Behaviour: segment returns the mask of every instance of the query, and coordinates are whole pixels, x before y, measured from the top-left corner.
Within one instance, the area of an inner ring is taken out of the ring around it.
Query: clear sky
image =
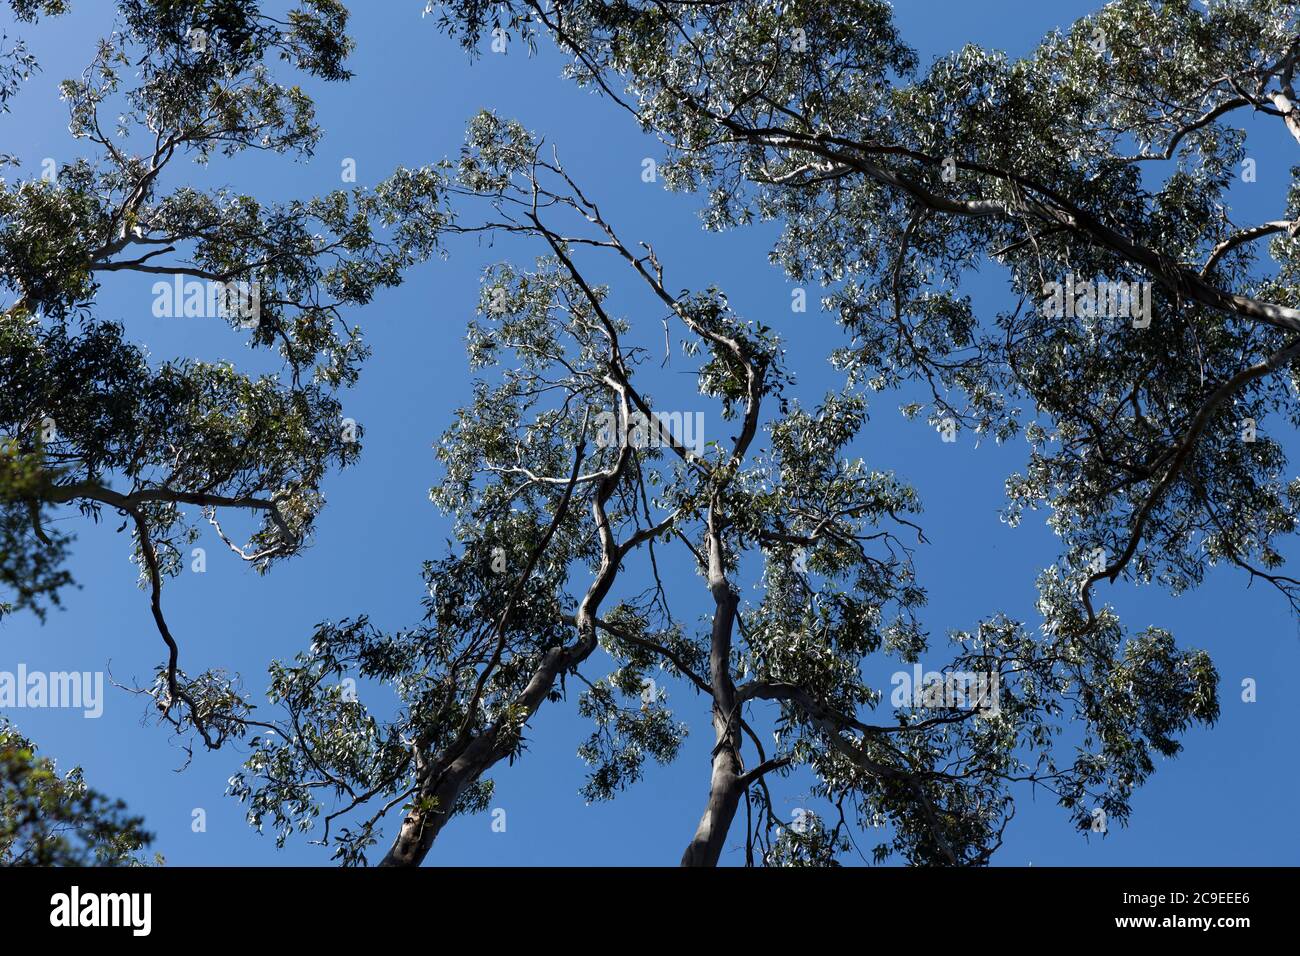
[[[425,0],[353,2],[354,80],[344,85],[309,84],[325,136],[311,161],[249,155],[182,170],[186,178],[282,201],[339,188],[341,161],[355,158],[359,184],[375,184],[397,165],[418,166],[458,152],[466,120],[483,106],[519,120],[559,148],[569,169],[625,237],[653,242],[678,286],[720,286],[739,313],[774,326],[785,338],[807,403],[836,383],[820,356],[840,340],[829,315],[790,313],[790,285],[766,260],[771,228],[715,236],[699,229],[697,197],[672,195],[641,181],[641,160],[661,152],[617,107],[560,79],[561,61],[546,44],[533,59],[520,47],[473,61],[420,14]],[[344,410],[367,428],[361,462],[326,482],[328,499],[311,549],[260,579],[207,533],[208,571],[167,581],[163,601],[187,671],[220,666],[239,672],[254,692],[265,688],[267,662],[304,649],[317,622],[366,612],[382,628],[412,624],[421,617],[421,562],[442,555],[450,529],[426,496],[439,474],[431,447],[470,392],[463,340],[485,264],[505,257],[530,262],[536,246],[455,243],[448,258],[415,268],[404,283],[348,317],[362,326],[374,352]],[[1280,596],[1227,569],[1214,572],[1200,590],[1175,599],[1155,588],[1098,587],[1132,631],[1153,624],[1170,629],[1183,645],[1208,648],[1222,674],[1220,724],[1186,734],[1184,754],[1165,762],[1136,796],[1131,826],[1085,841],[1048,795],[1017,791],[1018,810],[996,864],[1294,864],[1300,861],[1296,725],[1286,686],[1300,674],[1300,632]],[[429,861],[434,864],[676,864],[704,806],[712,735],[706,700],[674,684],[669,699],[693,732],[674,766],[650,768],[646,779],[611,803],[587,807],[578,793],[586,768],[574,751],[591,731],[576,715],[576,697],[541,708],[523,761],[498,768],[493,806],[507,810],[506,832],[493,832],[489,814],[456,819],[443,833]],[[1003,479],[1024,461],[1025,445],[943,444],[924,421],[905,422],[895,397],[882,395],[858,449],[874,467],[891,468],[920,489],[929,544],[918,553],[919,577],[931,596],[923,619],[935,637],[1001,610],[1036,626],[1034,578],[1057,557],[1056,541],[1037,520],[1013,530],[999,521]],[[143,814],[169,864],[326,864],[329,852],[296,837],[283,850],[245,825],[243,806],[222,793],[243,759],[240,748],[195,753],[191,764],[162,729],[142,725],[143,701],[110,687],[103,716],[95,721],[68,710],[21,710],[8,715],[62,766],[83,765],[91,784]],[[114,514],[95,527],[72,516],[78,534],[73,569],[81,585],[43,627],[27,614],[0,628],[0,670],[108,670],[120,681],[146,683],[164,653]],[[0,119],[0,143],[24,162],[8,176],[37,176],[45,156],[63,163],[78,154],[54,84],[81,72],[111,21],[111,4],[81,0],[67,17],[32,26],[0,20],[5,33],[23,35],[43,66]],[[1023,54],[1045,33],[1095,8],[1090,2],[905,0],[895,5],[903,34],[926,61],[970,42]],[[270,366],[225,325],[211,320],[153,318],[147,277],[114,278],[100,294],[99,315],[121,321],[155,359],[184,355],[234,361],[246,370]],[[1277,218],[1296,149],[1279,122],[1251,130],[1259,180],[1234,190],[1241,221]],[[974,278],[967,289],[990,316],[1002,301],[1001,276],[992,272]],[[800,807],[798,781],[778,791],[778,813]],[[735,833],[723,863],[740,863],[742,833]],[[1258,681],[1258,702],[1241,702],[1241,681]],[[207,832],[191,832],[193,809],[206,810]],[[676,581],[695,582],[689,569],[669,569]],[[605,673],[597,660],[583,672],[593,679]]]

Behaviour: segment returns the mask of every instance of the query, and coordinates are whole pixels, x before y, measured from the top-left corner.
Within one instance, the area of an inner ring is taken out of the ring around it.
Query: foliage
[[[254,748],[230,789],[280,841],[316,825],[342,864],[363,864],[383,839],[386,865],[418,865],[450,818],[488,806],[493,768],[525,757],[536,713],[582,683],[577,709],[595,725],[579,752],[592,768],[582,796],[607,800],[677,754],[686,733],[655,681],[694,688],[709,704],[713,731],[708,804],[682,862],[715,865],[743,802],[748,863],[827,866],[849,851],[852,831],[882,830],[873,858],[943,865],[982,865],[997,851],[1020,794],[1046,789],[1084,835],[1129,817],[1132,794],[1193,724],[1217,720],[1217,672],[1203,651],[1180,649],[1161,627],[1132,632],[1091,594],[1101,580],[1157,581],[1177,594],[1226,561],[1300,601],[1300,583],[1282,573],[1281,538],[1295,531],[1300,487],[1287,480],[1280,431],[1297,422],[1296,190],[1279,202],[1278,220],[1242,228],[1231,217],[1231,187],[1251,157],[1233,115],[1253,110],[1300,139],[1293,75],[1300,48],[1294,5],[1268,0],[1193,3],[1117,0],[1019,59],[971,46],[923,67],[880,0],[431,2],[435,22],[472,50],[486,30],[505,30],[532,46],[548,34],[570,59],[568,71],[667,144],[661,174],[668,187],[699,193],[708,229],[780,223],[771,261],[800,285],[816,284],[846,338],[833,357],[843,387],[806,395],[773,328],[738,314],[720,288],[681,289],[667,278],[671,257],[628,241],[524,126],[484,111],[471,122],[459,162],[398,171],[382,185],[282,205],[223,190],[159,186],[177,154],[205,163],[250,149],[309,156],[319,137],[309,97],[274,80],[269,60],[332,81],[347,79],[346,10],[335,0],[306,0],[281,23],[251,1],[119,0],[119,24],[83,76],[63,84],[73,132],[95,155],[62,165],[54,182],[21,180],[0,189],[0,284],[17,298],[4,314],[0,424],[13,438],[0,462],[0,575],[15,607],[43,613],[66,585],[67,539],[45,532],[46,514],[62,506],[125,515],[168,657],[152,690],[164,719],[213,747],[238,737]],[[251,509],[263,523],[235,552],[261,570],[300,551],[322,506],[322,477],[355,460],[361,445],[339,427],[339,391],[356,381],[366,348],[343,317],[457,234],[522,237],[535,254],[488,270],[466,348],[477,382],[437,446],[443,473],[430,499],[450,517],[454,542],[425,564],[424,620],[396,631],[376,628],[365,613],[319,624],[309,649],[272,665],[268,717],[225,672],[186,677],[159,601],[201,514]],[[999,441],[1025,439],[1025,468],[1008,478],[1007,521],[1044,507],[1062,549],[1038,580],[1040,623],[996,613],[936,641],[918,622],[927,597],[912,562],[924,538],[916,490],[856,453],[879,395],[902,399],[902,413]],[[93,309],[97,286],[110,271],[258,284],[262,309],[248,340],[281,356],[282,371],[266,377],[188,360],[154,365]],[[994,689],[982,703],[882,698],[866,671],[942,656],[944,679],[980,674]],[[692,367],[692,402],[718,427],[697,443],[663,401],[683,384],[647,347],[661,323]],[[770,787],[797,774],[831,811],[781,820]],[[683,620],[659,562],[694,567],[705,615]],[[981,316],[963,291],[964,278],[990,268],[1006,280],[1006,308]],[[3,91],[35,67],[15,52]],[[1066,315],[1053,310],[1052,287],[1071,289]]]
[[[140,854],[152,841],[152,836],[142,829],[142,819],[125,815],[125,805],[111,800],[87,786],[80,767],[60,776],[52,759],[38,756],[34,745],[7,722],[0,722],[0,866],[131,866],[161,864],[161,856],[147,862]]]
[[[310,652],[274,669],[275,694],[288,711],[232,784],[256,822],[273,809],[280,837],[325,815],[324,840],[347,862],[361,862],[386,812],[404,800],[405,821],[383,860],[391,865],[418,863],[451,817],[482,805],[483,776],[499,762],[523,756],[529,722],[544,700],[560,700],[567,678],[586,684],[577,707],[595,726],[579,753],[592,767],[583,797],[604,801],[642,778],[647,760],[674,760],[687,729],[666,706],[655,679],[683,682],[711,699],[716,742],[710,807],[684,862],[715,863],[742,796],[753,805],[748,857],[770,863],[828,862],[846,843],[844,827],[800,833],[776,815],[767,781],[802,769],[814,774],[813,790],[862,827],[887,825],[893,836],[876,851],[915,863],[980,864],[998,848],[1019,786],[1047,788],[1086,833],[1098,808],[1122,824],[1133,792],[1189,725],[1217,719],[1217,674],[1205,653],[1180,651],[1163,630],[1128,635],[1108,608],[1089,621],[1065,578],[1048,574],[1042,583],[1043,638],[999,615],[952,637],[944,674],[986,674],[997,694],[994,709],[890,701],[884,720],[866,716],[887,706],[864,676],[863,663],[877,657],[912,664],[931,648],[915,617],[925,598],[911,567],[920,504],[912,488],[849,452],[868,418],[864,390],[850,386],[803,407],[773,330],[735,314],[720,289],[675,292],[654,249],[632,251],[579,186],[517,124],[483,113],[471,125],[459,170],[461,205],[492,204],[486,223],[457,219],[454,230],[509,230],[531,236],[548,250],[526,271],[506,262],[488,270],[466,350],[481,378],[437,448],[447,473],[431,496],[452,518],[456,543],[449,555],[427,565],[426,620],[419,627],[385,634],[363,618],[319,626]],[[693,362],[697,397],[735,434],[691,447],[650,397],[673,373],[652,363],[628,314],[646,307],[593,280],[599,254],[609,257],[666,312]],[[680,560],[695,566],[712,610],[694,627],[669,608],[687,597],[659,577],[658,568]],[[338,695],[343,675],[358,675],[371,706]],[[584,677],[599,648],[616,663],[606,679]],[[640,582],[602,610],[624,576]],[[397,714],[389,717],[380,685],[396,694]],[[761,743],[769,722],[777,729],[774,748]]]
[[[366,351],[359,330],[344,323],[343,309],[368,303],[378,289],[400,283],[404,271],[433,252],[442,218],[440,169],[399,170],[373,189],[357,188],[290,203],[267,202],[226,189],[160,185],[184,155],[200,163],[252,149],[293,156],[310,154],[319,137],[312,102],[299,87],[277,83],[267,62],[276,59],[328,81],[347,80],[346,9],[334,0],[310,0],[291,10],[285,23],[250,0],[222,3],[122,0],[116,32],[102,42],[84,75],[61,83],[74,135],[92,154],[61,165],[54,177],[5,182],[0,190],[0,286],[17,297],[4,311],[0,429],[11,438],[0,500],[4,547],[0,576],[17,595],[7,606],[44,610],[71,579],[62,566],[68,538],[48,536],[40,524],[45,509],[71,504],[96,521],[106,506],[125,516],[168,657],[159,697],[165,717],[183,705],[210,747],[227,735],[204,730],[215,714],[196,711],[196,700],[215,692],[206,681],[188,690],[160,605],[161,581],[181,569],[181,556],[196,533],[194,517],[207,517],[236,554],[262,572],[302,548],[324,503],[320,482],[331,470],[356,461],[362,432],[344,428],[338,391],[354,383]],[[256,377],[231,366],[184,359],[152,363],[115,322],[97,317],[94,302],[99,283],[111,272],[157,278],[155,297],[184,281],[255,290],[251,314],[225,306],[214,316],[259,349],[278,349],[283,371]],[[243,545],[226,538],[218,521],[222,509],[252,510],[262,521]],[[111,111],[115,127],[105,131],[100,115]]]

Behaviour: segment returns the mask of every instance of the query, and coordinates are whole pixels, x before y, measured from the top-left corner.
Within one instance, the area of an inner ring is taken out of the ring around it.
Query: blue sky
[[[790,313],[790,285],[767,261],[770,228],[714,236],[699,229],[697,197],[672,195],[641,181],[641,160],[660,152],[617,108],[559,78],[561,60],[546,46],[531,60],[520,47],[473,61],[421,16],[423,0],[353,3],[354,81],[343,85],[310,84],[325,137],[310,162],[249,155],[182,170],[186,179],[248,191],[267,201],[303,197],[339,188],[342,159],[355,158],[359,184],[376,184],[396,165],[417,166],[457,153],[467,119],[483,106],[519,120],[558,147],[570,171],[627,239],[653,242],[677,287],[719,285],[740,314],[772,324],[784,337],[806,402],[836,383],[821,356],[840,339],[827,315]],[[462,335],[475,309],[482,266],[504,257],[529,262],[536,246],[455,242],[447,260],[427,263],[350,318],[360,324],[374,353],[344,408],[367,429],[361,462],[325,483],[329,500],[310,550],[260,579],[207,534],[207,572],[167,581],[163,601],[187,671],[220,665],[240,673],[255,693],[265,687],[267,662],[305,648],[316,622],[367,612],[380,627],[401,627],[420,618],[421,562],[441,555],[450,529],[426,497],[438,474],[431,447],[470,392]],[[1136,797],[1131,826],[1087,841],[1048,797],[1019,791],[1018,813],[996,862],[1003,865],[1279,864],[1300,862],[1295,796],[1300,777],[1287,685],[1300,671],[1300,633],[1280,597],[1225,569],[1182,598],[1127,585],[1099,590],[1133,631],[1153,623],[1170,629],[1183,644],[1209,649],[1222,675],[1222,720],[1212,731],[1192,730],[1180,758],[1164,762]],[[506,832],[493,832],[489,814],[459,818],[444,831],[429,862],[447,864],[674,864],[692,833],[706,796],[711,736],[704,699],[673,685],[670,700],[694,731],[673,767],[651,767],[645,780],[610,804],[586,806],[578,794],[585,768],[574,752],[590,731],[576,716],[574,700],[542,707],[524,760],[498,770],[493,806],[507,810]],[[942,444],[924,421],[904,422],[895,397],[878,396],[860,451],[874,467],[892,468],[920,490],[929,545],[917,554],[921,580],[931,594],[924,621],[936,637],[1000,610],[1034,624],[1034,578],[1057,554],[1054,538],[1035,520],[1013,531],[998,519],[1004,477],[1023,463],[1024,445]],[[241,751],[197,752],[191,765],[163,730],[142,724],[142,701],[110,688],[103,718],[90,721],[68,710],[23,710],[8,714],[63,766],[81,764],[92,784],[142,814],[170,864],[326,864],[329,852],[298,837],[281,850],[245,825],[242,805],[223,794]],[[145,682],[164,653],[117,521],[111,515],[97,527],[73,517],[78,537],[73,568],[80,585],[43,627],[28,615],[8,620],[0,631],[0,670],[103,670],[124,682]],[[70,16],[35,26],[0,24],[25,38],[43,66],[0,119],[4,148],[24,161],[20,176],[37,176],[44,156],[64,162],[77,155],[54,84],[81,71],[111,20],[110,4],[81,2]],[[926,61],[969,42],[1024,53],[1046,32],[1094,9],[1089,3],[911,0],[896,5],[902,33]],[[226,326],[209,320],[155,319],[145,278],[117,278],[100,292],[100,315],[120,320],[156,359],[184,355],[231,360],[250,370],[269,366]],[[1275,218],[1281,207],[1296,144],[1274,123],[1251,130],[1259,180],[1235,190],[1240,220]],[[968,285],[977,305],[993,311],[1001,302],[1001,278],[990,271]],[[778,791],[778,813],[801,807],[798,781]],[[1238,691],[1245,676],[1258,680],[1258,702],[1245,704]],[[206,810],[207,832],[191,832],[193,809]],[[740,837],[735,834],[723,863],[741,862]],[[689,569],[673,569],[674,578],[698,590]]]

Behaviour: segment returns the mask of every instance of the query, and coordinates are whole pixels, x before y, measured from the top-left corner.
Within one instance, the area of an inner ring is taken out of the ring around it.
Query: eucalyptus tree
[[[1159,287],[1148,335],[1047,321],[1028,285],[1067,264],[1087,276],[1170,238],[1190,244],[1215,223],[1234,149],[1211,118],[1176,139],[1196,163],[1150,195],[1127,162],[1103,171],[1095,142],[1076,159],[1060,156],[1058,121],[1097,126],[1130,93],[1101,83],[1187,83],[1113,51],[1080,64],[1082,32],[1051,40],[1025,64],[969,50],[920,78],[882,3],[452,4],[444,22],[471,38],[483,27],[554,29],[581,79],[598,84],[671,144],[664,178],[684,189],[707,185],[713,226],[772,215],[787,225],[776,257],[800,282],[818,279],[856,341],[837,356],[846,384],[824,396],[798,396],[773,330],[737,316],[720,290],[676,291],[654,250],[627,245],[577,185],[516,125],[480,116],[453,183],[441,167],[399,172],[382,186],[287,205],[169,182],[175,156],[207,159],[251,148],[309,154],[319,134],[303,91],[273,82],[266,60],[277,56],[328,81],[346,79],[345,11],[335,0],[314,0],[275,20],[254,4],[119,0],[119,25],[82,78],[63,85],[74,133],[94,154],[61,167],[53,182],[19,179],[0,196],[0,281],[15,296],[4,317],[3,562],[11,606],[42,612],[67,584],[67,547],[48,517],[73,504],[91,518],[110,508],[126,517],[168,656],[154,689],[163,719],[214,747],[238,737],[255,749],[230,789],[282,840],[324,815],[322,839],[350,864],[388,835],[387,864],[419,864],[451,817],[488,806],[493,768],[522,757],[537,712],[577,682],[594,732],[579,750],[593,765],[584,796],[605,800],[642,776],[646,757],[672,760],[686,731],[651,680],[660,671],[704,695],[714,731],[706,803],[682,862],[715,863],[744,801],[747,861],[777,864],[833,863],[854,827],[887,827],[876,856],[949,864],[984,863],[997,848],[1019,791],[1048,787],[1082,831],[1127,816],[1130,795],[1191,722],[1216,719],[1215,671],[1204,653],[1181,651],[1163,630],[1128,635],[1111,610],[1079,606],[1080,572],[1043,575],[1041,634],[996,613],[953,636],[938,693],[884,704],[862,670],[879,659],[915,662],[930,644],[914,617],[925,596],[912,571],[919,502],[907,484],[854,458],[869,386],[932,385],[931,414],[1010,438],[1022,425],[1014,402],[1036,399],[1030,479],[1016,483],[1013,505],[1050,504],[1072,554],[1116,544],[1126,502],[1154,496],[1133,530],[1161,529],[1166,556],[1115,569],[1195,575],[1190,538],[1167,518],[1195,465],[1215,481],[1248,481],[1250,515],[1272,508],[1255,538],[1220,537],[1220,552],[1245,561],[1287,523],[1289,503],[1271,504],[1268,469],[1281,450],[1262,438],[1227,465],[1185,452],[1148,466],[1170,478],[1097,489],[1097,454],[1121,455],[1086,426],[1097,415],[1114,442],[1158,444],[1195,400],[1172,380],[1139,380],[1132,419],[1110,391],[1125,363],[1171,364],[1188,354],[1174,331],[1209,322],[1211,304]],[[468,346],[483,378],[438,447],[446,473],[432,497],[454,520],[456,545],[427,566],[426,619],[396,633],[377,630],[365,615],[320,625],[307,652],[273,667],[269,717],[222,672],[186,677],[160,602],[163,578],[179,569],[194,515],[252,510],[263,523],[235,552],[262,571],[300,549],[322,504],[320,478],[359,452],[339,423],[338,389],[355,379],[365,348],[341,316],[430,252],[444,232],[509,234],[538,244],[535,265],[491,270]],[[279,349],[284,372],[262,378],[191,360],[150,365],[117,325],[95,317],[94,292],[107,271],[257,286],[257,318],[221,310],[256,346]],[[698,401],[733,434],[701,446],[646,388],[673,393],[650,359],[649,332],[616,307],[597,258],[609,259],[688,343]],[[959,276],[997,251],[1023,304],[984,329],[958,291]],[[770,788],[809,775],[840,819],[781,821]],[[1266,340],[1268,329],[1234,339],[1262,292],[1221,328],[1198,328],[1212,385],[1232,350]],[[670,551],[697,568],[705,615],[697,627],[672,611],[681,587],[659,572]],[[1248,243],[1223,234],[1202,286],[1246,276]],[[1276,38],[1257,4],[1227,25],[1263,50]],[[953,707],[948,677],[981,673],[997,691]],[[1259,99],[1291,72],[1268,61],[1247,91]],[[1265,372],[1244,381],[1261,406],[1282,401]],[[1105,195],[1135,217],[1137,237],[1115,225]],[[1203,448],[1222,423],[1206,413],[1192,438]],[[371,681],[392,688],[397,706],[371,700]],[[448,212],[448,190],[483,219]],[[366,680],[366,704],[349,691],[344,676]],[[1139,150],[1157,149],[1132,118]]]
[[[1277,587],[1295,608],[1300,581],[1285,572],[1282,539],[1296,530],[1298,485],[1287,477],[1283,443],[1296,423],[1295,358],[1300,357],[1296,180],[1273,198],[1274,212],[1261,222],[1240,222],[1233,204],[1258,178],[1249,142],[1300,140],[1294,76],[1300,43],[1296,6],[1281,0],[1114,0],[1018,58],[971,45],[922,67],[881,0],[710,2],[596,0],[550,3],[461,1],[435,4],[440,24],[472,48],[487,29],[534,38],[548,32],[571,59],[569,75],[600,90],[668,145],[661,177],[670,187],[703,192],[707,226],[722,229],[770,218],[784,227],[772,257],[796,281],[824,285],[823,303],[856,338],[839,356],[844,368],[874,388],[921,392],[903,411],[1001,440],[1024,434],[1027,466],[1008,478],[1007,518],[1044,506],[1063,544],[1061,574],[1071,579],[1074,606],[1093,619],[1093,586],[1104,580],[1156,581],[1176,592],[1200,583],[1208,565],[1225,562]],[[975,313],[962,282],[977,270],[1005,277],[1005,304],[994,316]]]
[[[0,866],[101,866],[142,865],[147,862],[141,854],[154,837],[143,829],[142,819],[126,814],[125,806],[89,788],[79,767],[61,775],[52,759],[37,755],[36,746],[8,722],[0,718]]]
[[[9,594],[0,609],[45,612],[69,583],[69,537],[49,522],[72,509],[95,521],[107,510],[123,517],[167,654],[152,690],[163,718],[195,729],[208,747],[218,747],[230,732],[229,680],[219,671],[187,677],[179,663],[180,647],[162,611],[163,579],[180,571],[198,517],[206,517],[234,552],[261,572],[300,550],[322,505],[321,478],[357,458],[360,432],[342,424],[339,390],[354,382],[366,348],[343,310],[364,303],[434,249],[441,215],[437,170],[400,170],[373,189],[340,190],[306,200],[276,203],[226,189],[186,184],[183,160],[204,164],[254,149],[293,159],[310,156],[320,136],[312,101],[300,87],[275,80],[272,61],[326,81],[347,80],[347,10],[335,0],[311,0],[273,15],[251,0],[214,4],[191,0],[119,0],[115,31],[98,43],[84,74],[59,85],[70,114],[70,162],[4,183],[0,195],[0,285],[10,297],[0,320],[0,428],[7,436],[0,459],[0,576]],[[155,279],[151,298],[140,297],[140,315],[208,314],[259,349],[278,350],[281,371],[254,376],[230,365],[183,358],[151,363],[143,349],[127,341],[123,325],[99,314],[96,292],[111,273]],[[261,522],[242,545],[222,532],[219,519],[228,510],[260,514]],[[18,17],[62,12],[62,3],[13,2]]]
[[[456,232],[521,236],[541,250],[531,268],[503,263],[488,270],[466,350],[481,378],[436,447],[446,473],[431,496],[452,517],[456,541],[449,553],[427,565],[426,617],[420,625],[385,633],[364,615],[319,626],[309,650],[272,670],[272,699],[280,714],[231,785],[257,827],[273,826],[280,842],[324,816],[320,837],[345,864],[365,862],[368,848],[388,836],[384,865],[418,865],[450,818],[489,807],[492,767],[526,757],[527,731],[542,705],[581,685],[578,709],[594,726],[579,752],[592,766],[582,795],[607,800],[642,777],[647,760],[672,761],[688,728],[668,706],[662,679],[696,690],[710,705],[712,754],[705,806],[695,835],[683,835],[685,865],[716,865],[742,802],[749,808],[744,842],[748,864],[832,863],[858,827],[887,829],[874,857],[943,864],[983,864],[999,846],[1019,786],[1051,790],[1080,830],[1127,816],[1130,794],[1152,770],[1152,753],[1175,754],[1182,729],[1217,717],[1215,670],[1204,653],[1179,651],[1164,631],[1127,635],[1107,609],[1090,629],[1081,618],[1061,619],[1044,639],[996,613],[937,649],[951,663],[912,696],[885,704],[864,673],[871,661],[916,662],[930,645],[914,614],[926,597],[914,577],[912,551],[921,538],[916,493],[852,453],[867,414],[862,390],[850,386],[801,399],[774,331],[735,313],[721,289],[677,290],[656,250],[623,239],[596,204],[520,125],[483,113],[471,125],[458,171]],[[662,316],[664,342],[678,336],[692,363],[693,405],[709,424],[710,441],[650,391],[672,394],[677,375],[653,352]],[[838,820],[780,819],[770,790],[798,771],[838,810]],[[980,692],[953,698],[960,675],[982,675]],[[683,564],[696,569],[695,582],[661,571]],[[679,609],[702,602],[703,614],[693,623]],[[482,220],[462,212],[487,202]]]

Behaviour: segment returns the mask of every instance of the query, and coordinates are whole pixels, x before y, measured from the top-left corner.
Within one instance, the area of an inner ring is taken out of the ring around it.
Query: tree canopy
[[[588,800],[609,800],[642,777],[648,760],[673,761],[688,730],[656,680],[691,689],[708,702],[713,733],[707,798],[696,833],[682,835],[684,865],[715,865],[744,805],[746,861],[753,865],[833,865],[855,831],[885,827],[874,860],[961,866],[989,862],[1023,794],[1048,790],[1076,831],[1128,818],[1133,794],[1190,726],[1219,717],[1216,667],[1160,626],[1131,630],[1105,602],[1103,583],[1155,583],[1179,595],[1221,563],[1269,584],[1300,611],[1300,580],[1285,573],[1284,540],[1296,531],[1300,494],[1283,446],[1297,419],[1299,195],[1293,186],[1268,222],[1238,223],[1229,190],[1254,176],[1244,116],[1300,142],[1293,78],[1300,45],[1295,6],[1273,0],[1116,0],[1018,58],[972,45],[923,67],[880,0],[430,2],[434,23],[473,52],[489,33],[558,46],[574,81],[602,92],[602,108],[660,139],[664,184],[699,196],[706,229],[779,224],[770,264],[819,294],[843,341],[831,357],[842,386],[808,395],[773,327],[735,313],[723,288],[682,289],[673,279],[674,254],[621,232],[538,132],[488,110],[471,120],[460,156],[394,172],[382,185],[281,204],[218,190],[158,188],[159,173],[178,155],[213,162],[247,149],[309,154],[319,134],[309,98],[272,78],[271,60],[330,81],[347,80],[346,9],[336,0],[306,0],[283,21],[250,2],[119,0],[120,25],[82,78],[63,84],[74,135],[98,147],[98,159],[63,166],[54,181],[18,180],[0,193],[0,284],[6,291],[0,427],[12,437],[0,462],[5,610],[43,614],[68,584],[69,537],[46,529],[56,508],[123,515],[167,654],[152,692],[164,721],[215,750],[234,737],[253,747],[230,790],[280,842],[311,827],[342,863],[420,864],[452,817],[488,807],[494,769],[523,758],[537,716],[578,684]],[[477,381],[436,445],[442,473],[430,496],[450,520],[455,541],[425,564],[424,618],[398,630],[375,627],[368,609],[318,625],[306,650],[273,664],[265,703],[221,672],[185,675],[161,596],[200,517],[246,509],[264,521],[234,553],[263,572],[301,550],[323,505],[322,478],[360,454],[358,436],[340,427],[339,391],[358,379],[368,353],[345,316],[445,245],[480,236],[514,237],[532,252],[488,269],[465,348]],[[928,595],[912,557],[925,540],[920,499],[905,477],[872,465],[866,409],[878,392],[942,430],[1024,443],[1024,466],[1007,477],[1006,521],[1043,509],[1061,544],[1037,581],[1040,621],[1016,621],[997,608],[937,639],[917,619]],[[99,275],[116,270],[258,286],[259,315],[229,314],[232,332],[280,355],[282,372],[263,377],[193,360],[152,364],[93,308]],[[941,696],[885,700],[866,670],[876,660],[915,665],[925,655],[943,658]],[[770,792],[797,771],[835,815],[784,821]],[[656,400],[682,386],[654,349],[676,338],[692,365],[690,413]],[[696,599],[660,574],[667,561],[694,568],[706,615],[694,622],[673,607]],[[1005,302],[982,315],[962,285],[977,270],[1005,280]],[[17,45],[0,49],[0,90],[7,98],[35,65]],[[345,691],[347,675],[387,686],[392,698],[373,707]],[[955,703],[949,691],[965,675],[984,683]],[[21,20],[63,5],[12,3]],[[693,430],[695,408],[729,434]]]
[[[1300,317],[1295,296],[1295,189],[1277,198],[1275,220],[1236,224],[1227,192],[1235,178],[1254,179],[1246,132],[1227,124],[1247,112],[1263,114],[1300,142],[1293,78],[1299,47],[1294,6],[1268,0],[1208,4],[1119,0],[1044,41],[1022,60],[971,45],[921,70],[881,1],[840,3],[445,3],[442,24],[472,45],[487,27],[550,35],[574,57],[573,78],[599,87],[669,144],[664,181],[707,197],[706,226],[722,230],[762,219],[782,224],[772,259],[794,279],[823,285],[826,306],[855,338],[839,357],[846,371],[875,390],[917,379],[932,389],[931,402],[906,409],[1004,440],[1023,431],[1030,451],[1024,470],[1008,480],[1008,516],[1015,521],[1026,508],[1049,508],[1067,560],[1086,570],[1079,594],[1091,615],[1093,584],[1124,577],[1181,590],[1199,583],[1207,566],[1226,561],[1294,596],[1296,580],[1280,572],[1279,537],[1295,531],[1295,496],[1277,436],[1295,424],[1291,369]],[[962,275],[992,265],[1007,275],[1007,306],[995,317],[977,317],[959,288]],[[1098,304],[1098,281],[1149,284],[1149,313],[1135,325]],[[1048,286],[1078,278],[1078,321],[1062,322],[1049,304]]]
[[[73,136],[96,147],[96,159],[65,164],[53,178],[7,182],[0,198],[0,283],[16,296],[4,315],[4,394],[0,401],[0,428],[9,438],[0,461],[4,579],[14,593],[6,608],[43,611],[71,580],[63,565],[67,539],[44,530],[47,509],[69,504],[96,521],[106,506],[126,516],[168,658],[160,674],[163,713],[179,706],[210,747],[228,733],[220,711],[228,696],[218,674],[185,678],[161,606],[162,578],[179,571],[182,546],[193,539],[196,510],[216,525],[223,509],[251,510],[264,518],[248,542],[230,548],[261,571],[300,550],[323,503],[319,482],[330,469],[350,464],[360,451],[359,435],[341,430],[338,389],[354,381],[366,347],[342,317],[343,308],[366,303],[378,287],[400,283],[402,271],[431,254],[441,213],[435,170],[400,170],[374,190],[339,191],[304,202],[274,203],[221,190],[157,187],[164,169],[186,155],[200,162],[253,149],[288,155],[310,153],[319,135],[312,104],[299,88],[274,81],[267,60],[280,59],[327,80],[344,80],[346,9],[330,0],[314,0],[291,12],[287,30],[253,3],[210,4],[131,0],[120,4],[120,29],[102,43],[83,77],[62,83]],[[231,308],[222,314],[254,347],[279,350],[283,372],[256,376],[227,365],[184,360],[153,366],[117,323],[94,316],[94,296],[101,275],[115,271],[195,279],[225,287],[240,283],[258,289],[254,320]],[[113,129],[104,131],[100,107],[113,109]]]
[[[80,767],[60,776],[54,761],[37,755],[35,745],[6,721],[0,721],[0,866],[141,866],[147,862],[141,853],[152,841],[152,835],[144,830],[141,818],[126,815],[124,803],[105,797],[87,785]]]

